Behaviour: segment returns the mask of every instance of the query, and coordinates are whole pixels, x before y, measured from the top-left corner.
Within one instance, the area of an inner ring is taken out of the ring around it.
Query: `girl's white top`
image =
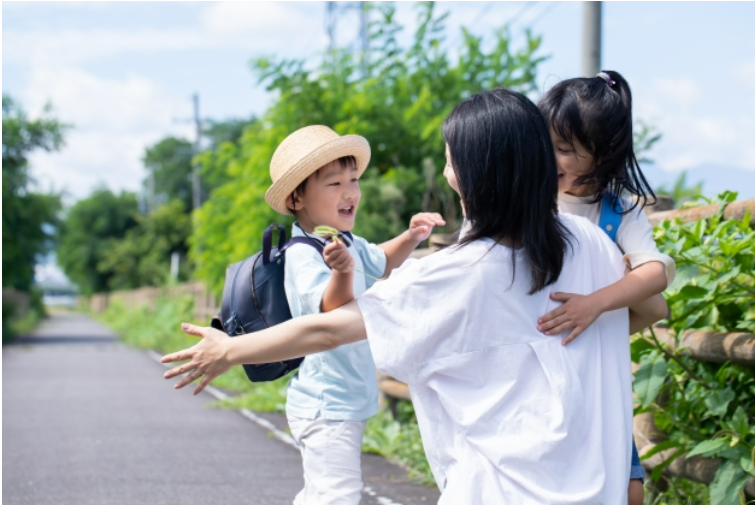
[[[623,259],[632,270],[645,263],[656,261],[664,263],[668,287],[673,282],[676,270],[674,261],[670,256],[660,253],[653,237],[653,228],[640,206],[637,207],[623,216],[616,235],[616,243],[624,255]],[[593,197],[579,197],[560,193],[558,199],[559,211],[563,213],[584,217],[598,226],[600,218],[601,203],[591,203]],[[627,199],[620,199],[626,209],[632,205]]]
[[[561,275],[557,282],[530,296],[530,273],[523,254],[484,238],[461,248],[454,246],[419,260],[409,261],[358,299],[377,369],[409,384],[428,460],[442,493],[440,504],[625,504],[631,462],[632,404],[627,308],[604,313],[576,341],[562,347],[561,336],[545,336],[536,329],[536,319],[557,306],[547,296],[556,291],[589,294],[622,278],[625,269],[619,250],[601,230],[583,218],[563,215],[559,218],[573,235]]]

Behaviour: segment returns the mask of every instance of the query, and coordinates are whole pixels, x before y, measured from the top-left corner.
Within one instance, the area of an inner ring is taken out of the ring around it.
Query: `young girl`
[[[620,253],[604,233],[585,219],[557,213],[557,168],[547,126],[537,107],[523,95],[502,89],[478,93],[455,108],[443,124],[448,159],[445,175],[459,195],[470,227],[459,244],[419,260],[409,262],[355,300],[327,313],[306,315],[253,334],[230,338],[214,329],[182,325],[184,332],[203,337],[194,347],[162,358],[164,362],[191,360],[164,374],[168,378],[189,372],[175,387],[182,387],[201,377],[196,393],[234,364],[268,362],[314,353],[366,338],[378,369],[409,384],[426,454],[442,494],[439,504],[527,503],[573,505],[592,503],[617,504],[627,500],[627,476],[630,472],[632,406],[627,309],[614,310],[604,314],[570,347],[536,330],[532,322],[557,303],[548,298],[550,291],[594,292],[619,280],[625,272]]]
[[[674,278],[675,266],[672,258],[659,252],[653,238],[652,228],[642,209],[654,195],[639,166],[633,150],[631,94],[627,81],[617,72],[603,70],[594,78],[576,78],[563,81],[553,87],[539,103],[539,107],[549,127],[558,167],[560,212],[583,216],[598,225],[603,205],[615,205],[622,219],[617,229],[610,224],[604,229],[616,242],[630,271],[618,282],[585,296],[569,293],[554,293],[551,299],[565,303],[538,320],[538,329],[549,336],[569,332],[563,343],[572,341],[605,311],[629,306],[631,334],[667,316],[667,308],[661,293]],[[634,458],[629,489],[630,505],[642,504],[644,473],[633,445]],[[634,197],[632,201],[617,197],[623,193]]]

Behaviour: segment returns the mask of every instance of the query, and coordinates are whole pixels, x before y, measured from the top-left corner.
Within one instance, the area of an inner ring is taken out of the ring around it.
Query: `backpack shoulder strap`
[[[314,248],[322,255],[324,248],[322,244],[318,241],[308,237],[292,237],[281,250],[285,250],[296,244],[305,244],[310,246]]]
[[[617,231],[622,221],[623,210],[618,196],[608,190],[602,197],[600,212],[599,226],[609,237],[612,241],[616,242]]]

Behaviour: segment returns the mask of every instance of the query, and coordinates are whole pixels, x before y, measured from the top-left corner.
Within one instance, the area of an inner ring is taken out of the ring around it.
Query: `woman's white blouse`
[[[549,300],[549,293],[558,291],[587,294],[619,280],[625,271],[620,251],[600,229],[581,217],[559,216],[574,237],[559,280],[531,296],[529,270],[522,253],[484,239],[460,248],[453,247],[407,264],[358,299],[377,369],[409,384],[429,464],[442,491],[441,504],[625,504],[630,469],[632,408],[627,309],[607,312],[570,344],[562,347],[559,336],[546,336],[536,331],[536,320],[558,304]]]

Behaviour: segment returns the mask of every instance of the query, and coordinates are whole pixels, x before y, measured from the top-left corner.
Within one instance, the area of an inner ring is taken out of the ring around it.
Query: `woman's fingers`
[[[169,379],[177,376],[182,375],[193,370],[197,368],[197,364],[192,362],[187,363],[172,369],[164,373],[164,378]]]
[[[174,389],[180,389],[189,384],[193,382],[202,376],[202,373],[197,370],[193,370],[187,374],[178,382],[174,385]]]
[[[206,336],[204,332],[205,328],[196,326],[185,322],[181,324],[181,329],[186,333],[193,336],[201,337]]]
[[[161,358],[161,363],[169,363],[179,361],[184,361],[193,358],[193,348],[189,348],[184,350],[173,353],[166,355]]]
[[[208,384],[212,381],[212,379],[209,374],[205,374],[202,378],[202,379],[199,383],[195,388],[193,392],[194,396],[198,394],[205,389]]]

